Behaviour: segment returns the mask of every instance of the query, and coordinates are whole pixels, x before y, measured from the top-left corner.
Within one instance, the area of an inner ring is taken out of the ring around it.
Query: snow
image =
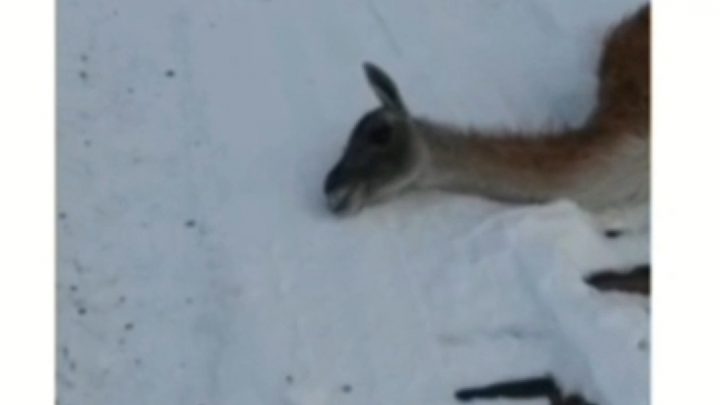
[[[58,211],[58,395],[60,404],[287,405],[373,404],[452,404],[454,389],[549,371],[562,373],[564,382],[610,404],[648,404],[648,355],[638,342],[648,339],[646,303],[617,294],[598,295],[578,283],[583,271],[647,259],[648,240],[642,235],[611,243],[598,236],[584,214],[568,203],[529,208],[509,207],[475,197],[419,192],[368,210],[355,218],[337,219],[326,211],[321,193],[322,177],[338,157],[353,121],[376,103],[362,76],[361,63],[370,59],[393,75],[411,111],[444,120],[487,126],[531,127],[580,122],[591,109],[598,46],[607,28],[642,2],[633,0],[537,0],[513,2],[491,0],[303,1],[258,0],[152,1],[68,0],[59,5]]]

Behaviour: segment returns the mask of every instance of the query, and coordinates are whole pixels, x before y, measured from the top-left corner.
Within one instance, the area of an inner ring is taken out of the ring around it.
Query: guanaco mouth
[[[326,193],[326,199],[327,205],[330,211],[337,215],[350,215],[358,212],[362,209],[363,192],[362,188],[358,186],[346,186]]]

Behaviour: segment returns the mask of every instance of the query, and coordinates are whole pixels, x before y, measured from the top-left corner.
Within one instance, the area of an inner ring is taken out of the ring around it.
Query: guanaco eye
[[[387,145],[390,141],[392,137],[392,129],[385,127],[381,127],[370,132],[368,138],[369,142],[374,145],[381,146]]]

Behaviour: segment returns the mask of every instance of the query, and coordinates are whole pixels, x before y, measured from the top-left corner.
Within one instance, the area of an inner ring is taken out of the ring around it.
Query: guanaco
[[[598,69],[597,106],[581,127],[554,131],[488,131],[474,128],[464,129],[410,114],[394,82],[387,73],[372,63],[363,64],[366,78],[380,103],[379,107],[365,114],[356,124],[340,160],[326,176],[324,187],[329,209],[338,215],[358,213],[365,206],[385,200],[407,190],[432,188],[460,192],[468,192],[503,201],[519,203],[539,203],[568,198],[590,212],[597,213],[630,207],[647,207],[649,199],[650,141],[650,5],[645,5],[610,31],[605,41]],[[458,401],[499,398],[523,399],[545,397],[554,405],[591,405],[589,401],[577,393],[564,393],[552,375],[499,382],[486,386],[460,389],[454,394]],[[625,273],[603,271],[590,275],[584,282],[600,291],[619,291],[650,295],[650,265],[640,265]]]
[[[340,160],[326,176],[324,189],[329,209],[338,215],[356,213],[366,206],[389,198],[409,189],[435,189],[472,193],[498,200],[517,203],[541,203],[559,199],[572,200],[592,214],[640,206],[640,212],[646,212],[649,198],[650,134],[649,36],[650,24],[650,6],[646,5],[610,31],[605,41],[598,68],[599,81],[596,105],[584,124],[576,128],[542,131],[492,131],[473,128],[466,129],[411,115],[391,76],[369,61],[363,64],[367,81],[380,103],[379,107],[368,112],[356,123]]]

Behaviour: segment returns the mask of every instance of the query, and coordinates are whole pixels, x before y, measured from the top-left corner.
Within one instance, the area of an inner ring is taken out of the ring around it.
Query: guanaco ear
[[[406,114],[407,112],[398,90],[394,82],[385,72],[375,65],[369,62],[364,62],[363,67],[364,71],[369,84],[373,91],[380,101],[382,106],[389,109]]]

